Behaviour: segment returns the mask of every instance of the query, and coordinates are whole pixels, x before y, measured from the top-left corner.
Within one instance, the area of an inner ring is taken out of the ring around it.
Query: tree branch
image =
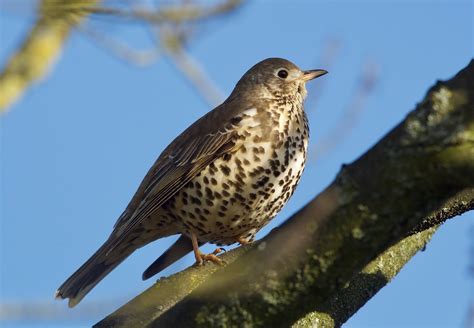
[[[160,327],[261,326],[303,326],[316,322],[325,327],[339,326],[344,322],[392,278],[415,253],[425,245],[438,225],[447,219],[474,208],[474,60],[450,81],[437,83],[413,112],[369,151],[353,163],[343,167],[333,183],[307,205],[263,239],[248,248],[231,251],[225,255],[233,260],[224,268],[209,266],[189,269],[158,282],[145,293],[100,322],[95,327],[127,326],[124,320],[138,320],[142,326]]]
[[[78,25],[88,13],[82,9],[93,5],[99,1],[95,0],[76,0],[72,3],[66,4],[68,0],[42,0],[40,4],[38,18],[28,35],[21,46],[19,51],[12,55],[6,65],[0,73],[0,113],[6,111],[8,107],[18,99],[27,87],[47,74],[54,61],[59,55],[64,43],[67,39],[72,28]]]

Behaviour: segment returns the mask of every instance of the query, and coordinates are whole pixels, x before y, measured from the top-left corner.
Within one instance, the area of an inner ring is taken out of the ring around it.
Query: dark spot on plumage
[[[217,199],[221,199],[222,197],[222,196],[219,192],[215,191],[214,194],[214,195]]]
[[[211,178],[211,184],[213,185],[217,185],[217,180],[215,178]]]
[[[237,182],[239,186],[244,184],[244,182],[241,176],[239,175],[237,175],[236,178]]]
[[[207,184],[205,185],[209,184],[209,180],[207,176],[204,176],[203,179],[204,184]]]
[[[242,161],[237,157],[235,157],[235,160],[234,160],[239,169],[243,169],[242,166]]]
[[[205,215],[209,215],[210,213],[211,212],[207,209],[205,208],[204,207],[203,212]],[[211,206],[214,204],[210,205]],[[207,222],[207,219],[206,220]]]
[[[205,201],[207,206],[211,207],[215,204],[209,199],[206,199]],[[205,209],[204,211],[207,212],[205,211],[209,212],[209,211]],[[210,213],[205,213],[208,214]]]
[[[200,205],[202,204],[200,199],[196,197],[191,197],[191,203],[193,204]]]
[[[234,196],[236,199],[242,202],[245,202],[246,200],[245,196],[244,198],[240,193],[235,193]]]
[[[224,213],[220,211],[218,213],[219,218],[220,217],[225,217],[225,213]]]
[[[230,194],[227,190],[223,190],[222,193],[223,196],[227,198],[228,196],[229,198]]]
[[[230,122],[232,123],[230,124],[236,125],[241,122],[242,118],[243,117],[237,116],[232,118],[231,118]]]
[[[221,164],[219,167],[221,171],[222,171],[224,175],[229,176],[231,171],[229,167],[225,165]]]
[[[276,178],[277,177],[282,173],[280,171],[276,170],[274,172],[273,170],[273,174]]]
[[[232,156],[230,155],[232,154],[226,153],[222,156],[222,157],[225,162],[226,160],[226,162],[230,160]]]
[[[210,198],[213,197],[213,192],[209,187],[205,187],[205,189],[206,197]]]
[[[257,195],[254,193],[249,193],[249,197],[254,200],[256,199]]]
[[[253,159],[255,162],[261,162],[261,159],[257,156],[254,154]]]
[[[248,160],[244,158],[243,160],[243,164],[246,166],[250,165],[250,161],[248,161]]]
[[[227,190],[231,188],[230,187],[227,183],[223,182],[225,183],[222,183],[222,187]]]
[[[223,205],[222,206],[221,204],[220,209],[222,212],[226,212],[227,211],[227,207]]]
[[[196,216],[191,212],[189,212],[188,215],[188,217],[192,219],[196,219]]]
[[[287,166],[289,165],[289,149],[286,149],[284,159],[284,165]]]
[[[209,169],[212,171],[217,171],[217,169],[214,163],[212,161],[209,165]]]
[[[186,197],[185,199],[183,196],[182,201],[182,202],[184,205],[188,205],[188,201]]]
[[[201,190],[198,189],[196,192],[197,196],[200,198],[202,198],[203,194]]]

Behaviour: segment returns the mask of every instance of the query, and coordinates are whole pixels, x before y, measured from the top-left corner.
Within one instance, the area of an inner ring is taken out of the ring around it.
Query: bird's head
[[[306,82],[323,75],[327,73],[325,70],[319,69],[304,71],[300,69],[294,64],[286,59],[278,58],[268,58],[258,63],[248,70],[239,81],[234,89],[234,93],[244,94],[252,94],[257,97],[268,98],[277,98],[294,97],[299,94],[303,100],[306,95],[306,90],[305,86]]]

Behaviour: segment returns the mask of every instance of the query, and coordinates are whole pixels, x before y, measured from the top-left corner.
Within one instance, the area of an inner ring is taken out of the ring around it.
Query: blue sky
[[[82,34],[75,32],[48,78],[33,88],[1,120],[1,142],[2,184],[0,228],[1,302],[41,302],[67,308],[53,299],[54,290],[107,238],[116,219],[126,205],[146,172],[163,148],[186,127],[210,109],[194,89],[165,58],[146,68],[137,68],[116,59]],[[306,203],[332,180],[342,164],[351,162],[368,149],[412,110],[435,80],[449,78],[466,65],[473,56],[473,4],[469,1],[450,0],[378,1],[267,1],[250,2],[235,15],[203,25],[188,50],[206,69],[210,77],[226,96],[245,71],[256,62],[267,57],[286,57],[305,69],[319,68],[321,54],[329,39],[337,39],[342,44],[328,75],[314,82],[309,95],[318,94],[316,108],[308,108],[313,146],[326,135],[340,119],[356,89],[365,63],[371,60],[380,70],[376,87],[346,138],[331,152],[314,158],[308,165],[297,192],[279,216],[260,233],[261,237]],[[423,253],[417,254],[395,279],[372,299],[347,323],[346,327],[460,327],[465,322],[473,284],[468,274],[470,240],[473,236],[473,212],[445,223]],[[141,273],[173,240],[169,238],[154,243],[137,252],[120,266],[90,293],[79,307],[105,301],[113,303],[76,324],[93,324],[112,309],[151,285],[153,281],[141,282]],[[18,46],[30,23],[26,15],[15,15],[1,11],[0,16],[0,63]],[[119,21],[100,21],[99,25],[107,32],[141,47],[147,46],[147,34],[137,25],[120,25]],[[167,275],[191,265],[194,259],[190,256],[163,273]],[[51,325],[55,322],[30,320],[23,322],[7,322],[13,326]],[[75,310],[64,310],[72,319]]]

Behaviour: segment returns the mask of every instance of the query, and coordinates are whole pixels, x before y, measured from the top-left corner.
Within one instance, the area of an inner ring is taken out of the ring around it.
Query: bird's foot
[[[201,265],[206,261],[210,261],[219,265],[223,265],[225,262],[216,255],[222,252],[226,250],[222,248],[217,248],[210,254],[203,254],[199,249],[198,241],[196,235],[193,233],[191,233],[191,242],[192,240],[193,249],[196,261],[196,265]]]
[[[212,253],[208,254],[204,254],[200,252],[196,258],[196,264],[198,265],[202,265],[205,261],[209,261],[219,265],[221,265],[225,264],[225,262],[216,255],[224,251],[226,251],[222,248],[216,248]]]

